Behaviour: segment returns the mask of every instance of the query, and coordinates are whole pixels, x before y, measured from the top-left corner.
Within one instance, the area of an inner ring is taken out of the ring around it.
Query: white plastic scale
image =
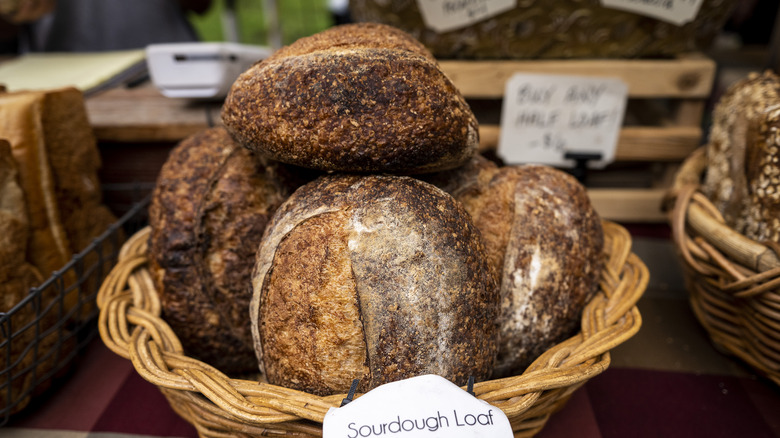
[[[272,48],[227,42],[215,42],[213,43],[186,43],[154,44],[146,47],[146,58],[151,80],[164,96],[178,98],[220,99],[226,96],[232,84],[240,74],[257,61],[267,58],[272,52]]]

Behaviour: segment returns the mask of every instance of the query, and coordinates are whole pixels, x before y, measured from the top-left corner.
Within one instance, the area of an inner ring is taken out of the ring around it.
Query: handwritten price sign
[[[697,15],[703,0],[601,0],[602,5],[609,8],[618,9],[662,20],[680,26],[692,21]]]
[[[425,23],[428,28],[440,33],[450,31],[468,26],[514,8],[517,0],[417,0],[418,8]]]
[[[517,73],[507,82],[502,112],[498,154],[508,163],[539,163],[562,167],[569,167],[574,164],[563,156],[567,153],[584,153],[601,155],[601,160],[591,163],[591,167],[602,167],[613,160],[619,132],[622,125],[627,97],[627,85],[618,79],[568,76],[527,74]]]

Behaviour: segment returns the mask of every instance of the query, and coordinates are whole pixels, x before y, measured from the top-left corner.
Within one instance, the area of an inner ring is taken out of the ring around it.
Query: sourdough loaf
[[[713,120],[707,150],[707,168],[701,189],[719,210],[728,224],[737,231],[754,240],[780,242],[780,135],[780,77],[768,71],[762,74],[754,73],[732,85],[720,99],[713,112]]]
[[[506,376],[520,372],[542,353],[578,330],[582,310],[597,289],[602,267],[603,234],[600,219],[591,204],[584,187],[574,178],[563,171],[539,165],[483,167],[471,184],[458,185],[455,195],[469,212],[484,238],[489,260],[499,286],[501,305],[498,357],[494,376]]]
[[[223,128],[211,128],[185,139],[173,150],[161,170],[149,209],[151,233],[149,243],[150,268],[161,299],[164,318],[178,336],[187,352],[227,373],[239,373],[258,370],[253,350],[248,315],[251,294],[251,271],[259,241],[269,217],[292,189],[278,179],[273,167],[265,164],[249,151],[237,145]]]
[[[348,391],[353,379],[360,379],[359,390],[366,391],[377,385],[431,372],[463,386],[470,375],[481,381],[489,376],[495,360],[498,305],[497,291],[486,261],[483,243],[463,207],[449,195],[430,184],[409,177],[370,175],[327,175],[299,188],[277,211],[268,226],[259,249],[253,279],[251,313],[254,344],[262,368],[269,382],[321,395]]]
[[[478,146],[477,120],[465,100],[426,50],[410,37],[388,26],[372,24],[338,26],[299,40],[244,72],[234,83],[224,105],[222,116],[224,124],[240,143],[262,155],[284,162],[314,169],[354,172],[421,173],[454,168],[468,161]]]

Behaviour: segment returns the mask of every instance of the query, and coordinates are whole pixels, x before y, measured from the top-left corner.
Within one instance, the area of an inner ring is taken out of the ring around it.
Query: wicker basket
[[[700,190],[700,182],[706,167],[706,148],[702,147],[693,153],[683,164],[667,197],[675,246],[682,259],[686,284],[694,313],[716,347],[739,358],[776,383],[780,385],[780,245],[773,243],[765,244],[751,240],[728,226],[716,208]]]
[[[321,436],[321,424],[328,408],[339,406],[346,394],[321,397],[257,381],[231,378],[209,365],[186,356],[177,337],[161,318],[160,303],[147,267],[146,251],[149,228],[137,232],[123,247],[119,262],[104,282],[98,296],[100,334],[105,344],[116,353],[131,360],[136,370],[142,377],[160,388],[174,410],[193,425],[202,437],[249,436]],[[477,382],[472,390],[478,397],[503,410],[509,419],[517,436],[532,436],[540,431],[551,414],[562,407],[572,393],[589,379],[605,370],[610,362],[609,350],[627,340],[639,330],[642,321],[635,304],[646,288],[649,275],[644,263],[631,251],[630,234],[619,225],[605,221],[605,267],[600,284],[600,292],[590,301],[583,314],[581,332],[545,352],[521,375],[497,380]]]

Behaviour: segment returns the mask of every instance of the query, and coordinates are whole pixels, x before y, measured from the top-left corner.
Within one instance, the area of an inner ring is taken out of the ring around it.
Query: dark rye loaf
[[[254,294],[251,306],[253,336],[260,363],[269,382],[321,395],[348,391],[354,378],[360,380],[359,390],[365,391],[384,383],[428,373],[440,375],[463,386],[470,375],[481,381],[489,376],[495,360],[498,306],[497,291],[486,261],[483,243],[464,209],[452,197],[432,185],[409,177],[372,175],[366,176],[328,175],[300,188],[279,208],[267,228],[259,252],[253,280]]]
[[[251,296],[251,272],[256,251],[266,223],[274,211],[293,189],[280,182],[272,168],[264,164],[249,151],[235,144],[223,128],[211,128],[182,141],[172,152],[161,170],[150,207],[151,234],[149,244],[150,268],[161,298],[164,318],[180,339],[187,353],[210,364],[227,373],[257,371],[257,364],[253,351],[248,316],[249,303]]]
[[[338,26],[299,40],[244,72],[234,83],[224,105],[222,116],[224,124],[239,142],[253,151],[276,160],[314,169],[353,172],[422,173],[454,168],[469,160],[478,147],[477,120],[463,97],[441,70],[432,55],[408,35],[391,27],[377,24],[354,24]]]

